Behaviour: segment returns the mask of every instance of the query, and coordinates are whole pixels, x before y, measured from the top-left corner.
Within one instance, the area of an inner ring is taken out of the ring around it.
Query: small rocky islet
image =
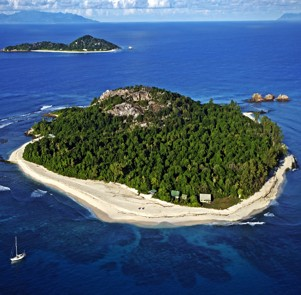
[[[268,94],[264,96],[262,94],[258,93],[254,93],[251,98],[251,99],[248,100],[248,102],[253,103],[270,102],[276,101],[281,102],[288,102],[290,99],[288,95],[284,94],[279,94],[276,98],[276,96],[272,94]]]
[[[101,52],[117,50],[121,48],[117,45],[103,39],[96,38],[90,35],[85,35],[75,40],[69,44],[60,43],[56,43],[48,41],[44,41],[32,43],[24,43],[17,45],[12,46],[8,46],[2,49],[3,52],[27,52],[39,50],[52,51],[65,52],[63,51],[86,52]]]

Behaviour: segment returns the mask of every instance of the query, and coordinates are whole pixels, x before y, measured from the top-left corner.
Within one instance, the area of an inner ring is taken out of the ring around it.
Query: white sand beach
[[[255,120],[254,115],[252,112],[243,112],[242,114],[250,119],[254,121]]]
[[[224,223],[240,221],[246,219],[255,214],[266,209],[277,196],[285,179],[285,172],[290,169],[295,161],[292,155],[287,156],[273,177],[268,180],[259,192],[235,205],[227,209],[222,210],[185,207],[150,198],[149,196],[137,195],[136,191],[123,185],[112,183],[105,183],[100,181],[84,180],[67,177],[51,172],[43,167],[24,160],[22,156],[26,143],[11,154],[9,161],[18,164],[22,171],[29,176],[45,185],[53,187],[67,194],[81,204],[93,210],[96,216],[105,221],[110,222],[130,223],[142,226],[177,226],[192,225],[210,223]]]
[[[118,52],[121,49],[111,49],[113,50],[99,51],[74,51],[52,50],[30,50],[30,52],[34,52],[47,53],[62,53],[75,54],[79,54],[102,53]]]

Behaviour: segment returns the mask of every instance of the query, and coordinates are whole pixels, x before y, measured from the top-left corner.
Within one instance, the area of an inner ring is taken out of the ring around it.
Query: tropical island
[[[75,14],[69,13],[64,13],[58,12],[60,13],[47,12],[32,10],[28,10],[24,11],[21,11],[10,14],[0,13],[0,24],[96,24],[100,22],[93,20]]]
[[[242,114],[239,106],[233,101],[227,105],[218,105],[211,101],[205,105],[182,95],[153,87],[135,86],[108,91],[99,97],[94,99],[89,107],[83,108],[75,107],[57,111],[33,126],[30,133],[38,139],[22,147],[12,154],[10,160],[19,164],[22,170],[38,180],[71,194],[81,203],[93,208],[102,219],[143,224],[173,223],[182,224],[192,224],[216,221],[229,221],[240,220],[266,208],[275,197],[284,178],[285,171],[294,165],[294,158],[286,155],[288,150],[282,142],[282,134],[280,128],[266,117],[252,120]],[[202,200],[202,196],[210,196],[210,199]],[[277,166],[281,167],[275,172]]]
[[[33,43],[25,43],[13,46],[7,46],[1,51],[6,52],[29,52],[33,51],[44,52],[59,52],[78,53],[97,52],[101,52],[114,51],[120,49],[120,47],[114,44],[103,39],[95,38],[89,35],[84,36],[79,38],[75,40],[69,44],[60,43],[56,43],[48,41],[37,42]]]
[[[279,21],[286,21],[297,22],[295,21],[300,22],[301,20],[301,13],[286,13],[282,15],[278,20]]]

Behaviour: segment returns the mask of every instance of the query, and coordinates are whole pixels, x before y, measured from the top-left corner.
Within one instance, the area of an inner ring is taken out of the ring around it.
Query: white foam
[[[274,213],[268,212],[263,215],[266,217],[273,217],[276,215],[272,214]]]
[[[252,226],[252,227],[257,225],[261,225],[265,224],[265,222],[255,221],[252,221],[248,222],[229,222],[221,223],[215,222],[208,225],[218,225],[231,226],[244,225],[248,225]]]
[[[24,113],[26,114],[21,114],[20,117],[29,117],[33,114],[29,113]],[[17,116],[16,117],[17,119]]]
[[[59,106],[53,107],[52,105],[51,109],[52,111],[59,110],[67,108],[67,106]]]
[[[248,225],[253,226],[251,227],[258,225],[262,225],[266,223],[264,222],[254,221],[256,222],[241,222],[237,224],[242,225]]]
[[[276,200],[272,200],[271,202],[271,206],[278,206],[279,204],[280,203]]]
[[[42,111],[46,109],[52,108],[52,105],[44,105],[46,106],[42,106],[40,110]]]
[[[0,185],[0,192],[3,191],[9,191],[12,190],[8,187]]]
[[[5,123],[0,125],[0,129],[1,129],[14,123],[12,122],[8,122],[10,123]]]
[[[36,190],[31,193],[31,197],[34,198],[39,198],[43,196],[47,193],[47,191],[43,191],[43,190],[38,189]]]

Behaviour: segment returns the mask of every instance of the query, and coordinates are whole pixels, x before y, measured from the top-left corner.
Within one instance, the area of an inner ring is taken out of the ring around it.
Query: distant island
[[[286,13],[282,15],[278,20],[281,21],[301,21],[301,13]]]
[[[89,35],[84,36],[79,38],[75,40],[69,44],[59,43],[54,43],[49,41],[45,41],[33,43],[25,43],[13,46],[8,46],[1,51],[6,52],[19,52],[40,51],[44,51],[67,52],[99,52],[110,51],[120,49],[120,47],[112,43],[102,39],[95,38]]]
[[[0,14],[0,24],[87,24],[98,23],[97,21],[85,18],[81,16],[75,14],[67,13],[55,13],[35,11],[22,11],[12,14]]]
[[[270,172],[277,166],[278,162],[286,153],[286,148],[282,143],[282,134],[280,128],[266,117],[261,118],[260,124],[242,115],[240,108],[234,101],[225,106],[212,103],[202,104],[182,95],[153,87],[135,86],[105,92],[100,98],[95,98],[89,108],[70,108],[55,112],[56,118],[48,118],[33,126],[31,134],[44,138],[26,146],[24,154],[25,159],[45,167],[50,170],[63,175],[84,179],[92,179],[124,184],[142,193],[151,193],[158,199],[190,206],[201,206],[219,208],[226,208],[253,194],[261,188],[266,181]],[[209,203],[201,200],[200,195],[210,196]]]

